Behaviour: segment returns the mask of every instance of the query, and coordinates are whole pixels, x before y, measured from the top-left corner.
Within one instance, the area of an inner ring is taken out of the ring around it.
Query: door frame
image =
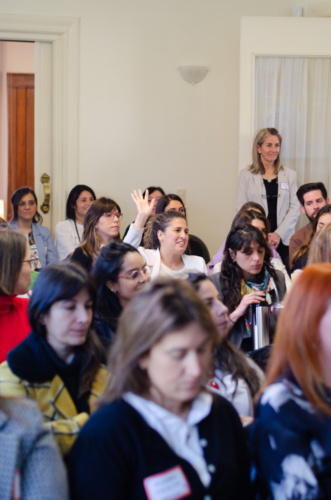
[[[331,19],[325,18],[256,17],[241,17],[240,63],[240,101],[239,124],[239,171],[252,162],[252,146],[255,132],[254,127],[255,91],[255,61],[257,56],[290,57],[331,57]]]
[[[67,191],[78,183],[79,159],[79,18],[70,18],[22,15],[10,15],[0,14],[0,40],[11,41],[21,41],[50,42],[52,49],[52,141],[50,154],[52,159],[51,168],[52,172],[51,217],[50,224],[54,234],[56,223],[65,218],[65,207]],[[44,196],[42,184],[39,180],[46,169],[41,160],[44,152],[44,146],[39,139],[43,120],[43,108],[36,94],[35,105],[35,187],[39,205],[41,204]],[[38,88],[38,50],[36,50],[36,88]]]

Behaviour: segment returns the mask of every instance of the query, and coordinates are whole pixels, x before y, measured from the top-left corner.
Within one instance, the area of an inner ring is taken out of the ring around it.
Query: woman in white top
[[[56,246],[60,261],[70,257],[75,250],[83,239],[84,221],[87,210],[96,198],[94,191],[89,187],[85,185],[76,185],[70,192],[67,200],[66,213],[67,220],[59,222],[56,226]]]
[[[178,277],[181,273],[193,270],[207,274],[207,269],[206,264],[203,258],[198,256],[184,254],[189,240],[187,222],[185,216],[178,212],[170,210],[151,217],[147,225],[146,233],[144,239],[144,247],[139,247],[139,251],[147,264],[153,266],[151,277],[152,280],[159,276]]]

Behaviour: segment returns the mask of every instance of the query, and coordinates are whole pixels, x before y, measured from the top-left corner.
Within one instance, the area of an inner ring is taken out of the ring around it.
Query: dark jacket
[[[85,269],[89,272],[91,272],[93,265],[93,259],[91,255],[89,253],[88,255],[84,252],[83,251],[81,247],[77,247],[73,253],[71,259],[71,261],[79,264]]]
[[[230,341],[240,347],[246,330],[245,322],[244,317],[241,317],[234,325],[229,333],[229,337]],[[284,274],[281,271],[275,270],[278,279],[278,283],[276,284],[279,296],[279,300],[282,301],[285,295],[286,291],[286,287]],[[216,273],[210,276],[210,278],[213,281],[219,292],[221,301],[224,301],[223,287],[223,283],[221,273]],[[271,331],[275,330],[275,322],[272,316],[270,318]]]
[[[158,432],[151,428],[134,408],[122,400],[107,404],[98,410],[82,430],[71,453],[69,465],[73,500],[111,499],[116,500],[147,500],[143,482],[149,476],[167,471],[180,465],[190,485],[191,493],[184,498],[200,500],[204,498],[212,498],[226,500],[248,500],[250,496],[250,485],[249,474],[250,462],[242,428],[238,415],[230,403],[223,398],[215,396],[211,412],[207,417],[198,424],[199,437],[207,442],[204,451],[207,463],[211,465],[212,481],[207,489],[202,483],[196,471],[188,462],[173,452]]]
[[[331,417],[318,413],[307,400],[294,378],[290,373],[288,377],[281,377],[266,388],[261,397],[251,435],[251,442],[254,455],[255,466],[258,472],[257,479],[260,475],[270,490],[268,498],[280,498],[286,500],[326,500],[331,498]]]

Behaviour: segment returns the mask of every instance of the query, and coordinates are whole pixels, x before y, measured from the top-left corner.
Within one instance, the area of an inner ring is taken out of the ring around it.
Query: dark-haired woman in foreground
[[[104,394],[103,405],[84,427],[71,453],[70,464],[72,498],[82,500],[94,498],[134,499],[175,498],[217,498],[239,500],[249,498],[249,461],[241,424],[237,413],[229,402],[218,396],[212,396],[205,388],[206,377],[211,361],[212,350],[219,342],[218,333],[206,307],[189,283],[175,280],[151,282],[133,297],[120,318],[117,336],[111,352],[109,368],[114,377]]]
[[[58,261],[58,255],[49,229],[41,225],[43,220],[37,209],[37,198],[35,192],[29,187],[23,187],[16,190],[12,195],[11,200],[13,215],[9,225],[12,230],[22,233],[26,238],[30,246],[31,256],[35,259],[34,264],[34,269],[38,270]]]
[[[36,282],[29,304],[29,318],[32,330],[28,337],[8,354],[7,361],[0,365],[0,394],[6,396],[27,396],[36,400],[48,426],[53,431],[63,454],[67,454],[81,427],[88,419],[96,399],[104,390],[107,378],[106,370],[102,367],[103,351],[99,341],[91,327],[96,298],[95,284],[84,270],[73,264],[54,264],[41,272]]]
[[[83,239],[84,221],[87,210],[96,198],[94,191],[89,187],[85,185],[76,185],[70,192],[67,200],[66,211],[66,220],[59,222],[56,226],[56,244],[60,261],[71,257],[75,249],[76,249]]]
[[[298,277],[289,293],[278,323],[275,342],[270,360],[268,375],[260,401],[252,434],[252,445],[254,452],[256,466],[269,489],[269,497],[278,500],[314,500],[331,498],[331,344],[330,340],[331,322],[331,264],[319,264],[306,267]]]
[[[284,276],[282,272],[273,269],[270,262],[270,251],[267,243],[261,231],[253,226],[249,225],[243,225],[232,229],[227,237],[224,256],[220,273],[211,276],[220,293],[220,298],[229,309],[229,319],[233,326],[229,334],[230,340],[245,351],[252,351],[253,345],[251,326],[248,321],[248,307],[252,304],[258,304],[266,300],[270,303],[283,299],[286,289]]]
[[[98,289],[98,296],[96,312],[94,322],[97,333],[106,347],[114,338],[117,328],[118,319],[122,311],[138,290],[140,290],[145,283],[150,280],[150,267],[145,264],[144,260],[137,249],[125,243],[118,241],[113,241],[101,249],[93,269],[92,273],[97,283]]]

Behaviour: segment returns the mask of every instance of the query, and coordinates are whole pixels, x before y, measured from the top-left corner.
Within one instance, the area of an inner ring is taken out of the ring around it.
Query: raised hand
[[[131,196],[137,208],[137,216],[133,226],[138,229],[143,229],[144,226],[147,220],[152,214],[155,203],[154,198],[149,204],[148,199],[149,192],[146,189],[145,197],[143,197],[142,192],[139,188],[138,191],[134,190]]]

